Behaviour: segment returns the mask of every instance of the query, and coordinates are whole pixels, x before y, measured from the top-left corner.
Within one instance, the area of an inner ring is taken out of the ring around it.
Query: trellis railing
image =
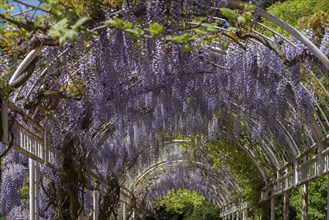
[[[245,202],[241,202],[240,204],[236,205],[229,205],[225,207],[223,207],[220,213],[220,217],[224,219],[231,219],[232,216],[232,219],[240,219],[241,213],[242,215],[242,220],[247,220],[248,218],[248,204]]]
[[[2,142],[7,145],[11,145],[11,148],[29,158],[29,182],[32,183],[29,188],[30,200],[30,219],[35,220],[39,219],[39,210],[38,203],[39,205],[38,188],[39,190],[38,181],[38,163],[43,164],[57,171],[59,171],[55,164],[57,160],[61,161],[63,157],[60,152],[59,152],[50,145],[43,127],[27,116],[22,114],[22,112],[12,103],[8,101],[1,103],[1,114]],[[132,197],[132,193],[126,187],[121,187],[120,194],[120,201],[126,205],[131,205]],[[93,201],[94,207],[93,219],[98,219],[98,205],[99,193],[95,191],[93,196],[94,202]],[[20,123],[14,118],[8,116],[8,110],[17,111],[24,117],[24,123]],[[11,127],[10,132],[9,127]]]
[[[269,199],[275,196],[281,195],[293,188],[301,185],[321,176],[325,175],[329,173],[329,148],[325,148],[321,152],[317,143],[301,155],[295,159],[295,161],[290,163],[285,166],[285,173],[274,180],[263,189],[261,196],[261,201]],[[322,141],[323,146],[327,146],[327,143],[329,139],[329,135],[327,135]],[[312,153],[316,154],[308,159],[306,155]],[[291,168],[289,170],[289,164]]]

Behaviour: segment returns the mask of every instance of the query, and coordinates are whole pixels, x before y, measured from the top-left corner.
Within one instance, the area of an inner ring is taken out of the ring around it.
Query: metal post
[[[134,220],[135,220],[135,208],[133,208],[132,211],[131,219]]]
[[[299,166],[298,160],[295,159],[294,162],[294,185],[297,185],[298,181],[299,183],[299,179],[300,177],[298,175],[298,164]],[[303,178],[302,176],[301,178]]]
[[[308,220],[308,185],[307,183],[302,185],[302,220]]]
[[[284,216],[284,220],[289,220],[289,194],[288,192],[284,192],[284,213],[283,211]]]
[[[93,193],[93,220],[98,220],[99,210],[99,192],[96,190],[94,190]]]
[[[5,144],[9,144],[8,129],[8,104],[4,101],[3,100],[0,104],[1,104],[1,123],[2,131],[1,130],[0,132],[2,132],[2,141]]]
[[[244,208],[246,209],[243,209],[243,214],[242,212],[243,216],[242,214],[242,220],[247,220],[248,218],[248,208]]]
[[[45,131],[42,132],[44,132],[43,135],[44,139],[43,148],[42,147],[43,151],[43,154],[42,154],[44,158],[44,164],[47,165],[49,161],[49,157],[48,153],[49,154],[48,150],[47,139],[47,135]]]
[[[329,175],[327,175],[327,220],[329,217]]]
[[[271,200],[271,220],[275,220],[275,197],[272,197]]]
[[[122,212],[123,218],[123,220],[126,220],[126,205],[124,202],[122,205],[122,210],[123,214]]]
[[[39,216],[38,198],[38,194],[37,175],[37,162],[30,158],[29,159],[29,190],[30,208],[30,220],[38,220]]]

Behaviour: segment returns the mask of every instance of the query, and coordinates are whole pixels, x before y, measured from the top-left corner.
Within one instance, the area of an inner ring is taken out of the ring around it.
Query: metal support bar
[[[244,208],[246,209],[243,209],[242,214],[242,220],[247,220],[248,218],[248,208]]]
[[[135,220],[135,208],[132,209],[132,213],[130,219],[131,220]]]
[[[271,220],[275,220],[275,197],[272,197],[271,200]]]
[[[308,220],[308,185],[307,183],[302,185],[302,220]]]
[[[1,141],[5,144],[9,145],[8,130],[8,104],[4,101],[2,101],[1,106],[1,125],[2,131],[1,130],[0,132],[2,132],[2,139]]]
[[[93,220],[98,220],[99,212],[99,192],[96,190],[94,190],[93,193]]]
[[[289,194],[288,192],[284,192],[284,205],[283,210],[284,208],[283,212],[284,216],[284,220],[289,220]]]
[[[122,212],[123,220],[126,220],[126,216],[127,212],[126,204],[124,203],[122,203]]]
[[[329,217],[329,175],[327,175],[327,220]]]
[[[37,162],[30,158],[29,159],[29,190],[30,208],[30,220],[38,220],[39,218],[39,209],[38,204],[39,206],[38,197],[38,193],[37,174]]]

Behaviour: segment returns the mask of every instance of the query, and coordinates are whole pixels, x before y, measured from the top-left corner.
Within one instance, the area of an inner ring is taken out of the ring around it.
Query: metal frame
[[[142,179],[149,175],[151,175],[152,171],[154,171],[158,169],[165,168],[169,166],[174,166],[184,164],[194,164],[202,167],[206,165],[200,162],[192,161],[184,159],[177,159],[175,160],[174,160],[169,163],[167,161],[163,161],[154,165],[150,167],[141,174],[136,177],[134,183],[130,189],[131,192],[135,192],[138,187],[139,184]],[[213,188],[217,195],[221,197],[223,201],[219,201],[222,206],[224,206],[230,203],[229,195],[230,193],[228,189],[225,187],[229,187],[224,184],[219,184],[215,186],[213,186]],[[233,187],[238,187],[231,181],[230,181]],[[220,189],[220,195],[217,194],[217,192],[220,187],[221,191]]]

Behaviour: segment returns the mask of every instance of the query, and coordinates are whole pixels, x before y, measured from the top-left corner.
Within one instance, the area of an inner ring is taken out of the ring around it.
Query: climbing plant
[[[256,212],[260,214],[255,187],[262,187],[274,168],[266,153],[260,146],[267,144],[277,157],[279,165],[285,163],[293,154],[290,144],[285,138],[287,132],[296,145],[306,148],[313,144],[314,139],[308,125],[313,123],[317,105],[316,81],[306,81],[308,72],[302,66],[311,63],[319,66],[320,74],[324,68],[304,47],[293,48],[287,43],[272,41],[252,31],[255,7],[244,3],[237,9],[226,8],[227,2],[223,0],[185,1],[92,1],[56,0],[42,1],[38,7],[15,1],[35,13],[21,11],[17,17],[12,14],[12,3],[1,0],[2,13],[0,17],[2,24],[0,28],[1,70],[1,100],[8,99],[18,107],[9,115],[18,114],[17,122],[34,132],[26,118],[39,122],[45,129],[50,144],[57,153],[52,160],[53,168],[41,166],[39,183],[41,188],[40,215],[45,218],[64,219],[76,219],[91,203],[90,191],[96,189],[100,191],[102,219],[116,216],[121,185],[125,183],[128,173],[134,176],[138,175],[138,166],[149,166],[159,155],[159,151],[171,137],[181,136],[191,140],[196,137],[201,141],[195,141],[196,152],[193,159],[203,165],[177,169],[155,179],[153,185],[139,195],[151,209],[154,198],[165,193],[171,188],[190,188],[205,196],[208,201],[225,203],[229,199],[236,201],[237,195],[250,201]],[[19,192],[13,189],[12,185],[19,189],[23,186],[27,164],[26,158],[14,151],[8,151],[3,160],[13,162],[3,167],[0,200],[0,214],[17,220],[27,218],[27,207],[23,206]],[[27,66],[18,82],[12,83],[11,79],[20,64],[31,51],[37,53],[36,58]],[[257,156],[263,169],[262,178],[255,164],[247,166],[252,157],[241,157],[245,144]],[[224,175],[231,177],[229,170],[235,175],[230,186],[234,188],[221,197],[220,178]],[[326,35],[322,36],[321,45],[326,49]],[[7,146],[1,143],[1,152],[6,152]],[[245,188],[236,184],[237,179],[245,184]],[[227,19],[223,24],[216,18]],[[307,88],[302,85],[304,79],[308,84]],[[235,163],[229,158],[234,158],[241,163]],[[218,111],[223,116],[217,117]]]

